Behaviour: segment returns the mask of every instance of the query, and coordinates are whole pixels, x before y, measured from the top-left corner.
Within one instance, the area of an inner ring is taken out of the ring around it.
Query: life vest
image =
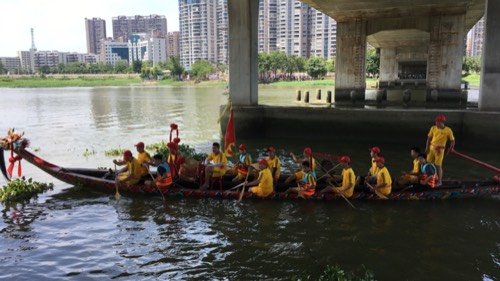
[[[314,176],[310,170],[309,172],[305,173],[302,179],[303,182],[305,183],[302,188],[304,189],[303,192],[304,195],[309,196],[313,195],[315,192],[315,180]],[[313,184],[310,184],[309,181],[309,177],[312,176],[313,176]],[[305,189],[310,189],[312,186],[312,189],[311,190],[307,190]]]
[[[427,167],[432,167],[432,168],[434,171],[433,175],[429,177],[431,177],[431,178],[427,183],[431,188],[435,188],[435,182],[437,178],[437,170],[434,164],[432,163],[427,163],[423,165],[421,170],[422,172],[422,181],[426,181],[429,176],[425,173]]]
[[[248,173],[248,171],[246,165],[246,161],[248,154],[241,154],[239,157],[239,162],[237,171],[243,175],[247,175]]]
[[[162,163],[157,167],[163,167],[166,171],[164,175],[165,176],[162,180],[162,176],[158,174],[155,182],[158,187],[167,187],[171,185],[173,183],[171,170],[168,164],[164,163]]]

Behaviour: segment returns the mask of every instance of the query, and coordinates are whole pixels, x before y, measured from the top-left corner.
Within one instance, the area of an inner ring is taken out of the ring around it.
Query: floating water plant
[[[51,183],[42,183],[34,181],[30,178],[27,181],[24,176],[13,180],[9,182],[0,189],[0,202],[4,203],[14,201],[23,200],[27,200],[35,196],[48,190],[52,190],[54,185]]]

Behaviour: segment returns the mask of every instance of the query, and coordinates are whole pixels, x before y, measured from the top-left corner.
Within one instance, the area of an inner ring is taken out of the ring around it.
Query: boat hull
[[[50,163],[26,150],[22,145],[14,146],[14,151],[24,159],[39,168],[56,178],[71,185],[79,186],[102,192],[115,193],[115,184],[114,180],[105,178],[108,170],[102,169],[78,169],[64,168]],[[492,181],[471,181],[463,182],[455,181],[442,188],[422,191],[400,190],[394,190],[391,194],[386,197],[390,200],[439,200],[465,198],[472,198],[489,197],[500,194],[500,183],[496,183]],[[161,193],[166,197],[185,198],[206,198],[235,199],[239,198],[240,192],[227,190],[234,186],[234,183],[227,179],[222,182],[222,188],[217,190],[200,190],[197,183],[182,181],[177,181],[172,187],[161,189]],[[147,195],[160,196],[160,189],[148,187],[142,184],[135,184],[127,187],[123,186],[119,188],[120,192],[124,195],[132,196],[139,195]],[[276,200],[286,200],[301,199],[295,193],[275,192],[264,198],[249,192],[244,192],[243,199]],[[380,200],[375,194],[361,190],[355,190],[354,195],[348,199],[352,200]],[[322,195],[312,195],[304,200],[323,201],[342,200],[342,197],[334,194],[326,194]],[[277,190],[285,190],[288,186],[283,183],[284,176],[280,178]],[[326,183],[318,182],[318,189],[324,187]]]

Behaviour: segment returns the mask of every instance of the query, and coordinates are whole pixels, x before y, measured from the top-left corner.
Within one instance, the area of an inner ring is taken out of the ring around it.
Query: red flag
[[[233,149],[235,145],[235,131],[234,124],[233,111],[231,107],[228,123],[226,128],[225,139],[225,152],[228,156],[233,154]]]

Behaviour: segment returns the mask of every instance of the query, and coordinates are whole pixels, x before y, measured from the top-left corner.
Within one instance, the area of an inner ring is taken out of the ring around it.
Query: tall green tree
[[[199,79],[203,79],[207,78],[207,76],[213,72],[214,68],[214,66],[209,62],[205,60],[197,60],[192,66],[192,72],[193,76]]]
[[[335,72],[335,59],[333,58],[329,59],[326,62],[327,71],[331,73],[334,72]]]
[[[167,70],[168,68],[171,72],[172,77],[173,77],[176,79],[180,79],[181,75],[183,75],[185,70],[181,63],[180,64],[180,60],[179,56],[170,56],[167,63]]]
[[[132,64],[132,71],[135,73],[141,73],[142,67],[142,61],[138,60],[134,60]]]
[[[370,48],[367,50],[366,57],[366,73],[374,75],[379,73],[380,59],[380,54],[379,49]]]
[[[275,51],[274,51],[269,54],[269,56],[270,70],[274,73],[275,77],[279,70],[283,70],[283,66],[286,64],[287,56],[285,52]]]
[[[115,74],[116,73],[127,73],[130,68],[128,62],[125,60],[121,60],[116,61],[113,68]]]
[[[321,57],[313,56],[308,59],[306,68],[308,75],[315,79],[324,77],[326,75],[327,71],[325,60]]]

